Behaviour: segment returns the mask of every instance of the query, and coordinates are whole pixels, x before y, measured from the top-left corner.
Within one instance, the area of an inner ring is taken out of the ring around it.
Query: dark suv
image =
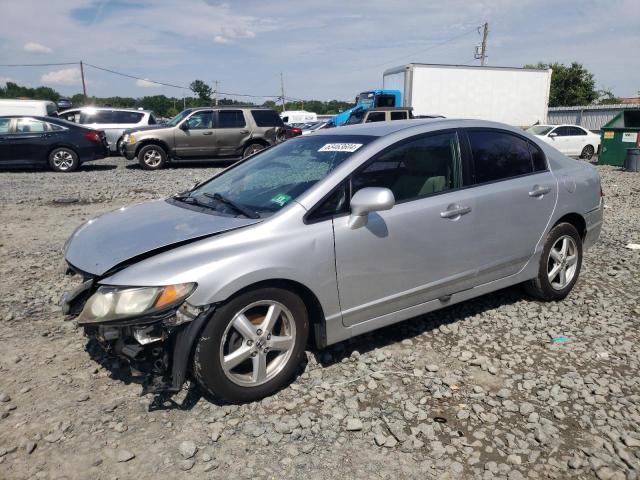
[[[151,170],[161,168],[169,161],[204,159],[244,158],[276,143],[281,136],[285,126],[276,112],[268,108],[232,106],[234,107],[211,107],[186,109],[165,124],[152,127],[140,128],[128,130],[123,137],[121,153],[129,160],[137,158],[142,168]]]

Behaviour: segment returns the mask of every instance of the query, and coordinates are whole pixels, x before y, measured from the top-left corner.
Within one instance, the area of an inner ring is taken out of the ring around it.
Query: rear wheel
[[[259,143],[252,143],[245,147],[243,151],[243,158],[246,158],[253,155],[262,150],[266,147],[265,146]]]
[[[57,172],[70,172],[76,170],[79,165],[78,155],[71,149],[66,147],[61,147],[53,150],[49,155],[49,163],[52,169]]]
[[[555,226],[548,234],[539,264],[538,276],[525,284],[525,288],[532,296],[547,301],[555,301],[564,299],[572,289],[576,282],[580,273],[582,258],[582,239],[574,226],[568,223],[562,223]]]
[[[156,170],[161,168],[165,165],[167,157],[166,153],[163,148],[158,145],[152,145],[143,146],[138,153],[138,161],[142,168],[148,170]]]
[[[583,149],[580,156],[581,159],[589,160],[594,156],[595,152],[595,151],[594,147],[590,145],[586,145]]]
[[[193,363],[194,376],[202,388],[210,394],[231,402],[248,402],[258,400],[275,392],[291,381],[303,359],[309,328],[306,307],[300,298],[291,291],[278,288],[261,288],[238,295],[220,307],[205,327],[195,349]]]

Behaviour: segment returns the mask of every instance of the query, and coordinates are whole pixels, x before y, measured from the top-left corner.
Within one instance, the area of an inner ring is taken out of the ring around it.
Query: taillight
[[[300,135],[302,134],[302,130],[300,128],[294,127],[291,130],[292,135]]]
[[[98,132],[93,131],[89,131],[84,134],[85,138],[90,141],[96,143],[101,143],[101,140]]]

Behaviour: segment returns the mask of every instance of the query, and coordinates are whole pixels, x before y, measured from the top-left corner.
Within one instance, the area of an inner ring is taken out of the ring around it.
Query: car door
[[[578,127],[566,127],[568,131],[569,135],[570,141],[569,155],[577,156],[581,154],[582,150],[587,143],[587,132],[582,129]]]
[[[547,227],[553,212],[557,198],[557,180],[548,168],[542,150],[529,140],[514,133],[498,129],[477,129],[466,130],[468,142],[465,152],[465,163],[472,172],[470,191],[475,199],[473,236],[479,261],[476,284],[482,284],[512,275],[521,270],[531,258]]]
[[[565,155],[569,155],[571,150],[571,140],[568,128],[563,126],[560,126],[549,132],[548,137],[550,141],[548,143]]]
[[[11,150],[12,161],[19,164],[42,164],[47,162],[47,154],[51,140],[51,136],[46,122],[36,119],[28,117],[20,117],[15,120],[15,125],[12,133],[8,137],[6,143],[10,146]]]
[[[13,148],[9,141],[11,132],[11,128],[12,118],[8,117],[4,118],[0,118],[0,164],[6,164],[11,162],[12,158],[12,152]]]
[[[245,144],[251,137],[251,132],[247,125],[247,121],[242,110],[231,110],[224,109],[217,111],[216,132],[217,138],[218,151],[221,156],[233,156],[242,154],[242,149]]]
[[[214,128],[214,117],[213,110],[198,110],[185,119],[179,128],[175,128],[175,146],[176,154],[182,158],[209,158],[213,157],[217,154],[216,137],[216,132]]]
[[[351,195],[365,187],[388,187],[394,194],[396,202],[392,209],[369,214],[368,225],[354,230],[348,226],[349,215],[334,217],[334,229],[337,280],[344,325],[349,326],[388,314],[465,289],[475,270],[474,240],[472,235],[474,199],[469,190],[461,189],[461,178],[458,133],[454,130],[424,135],[394,145],[351,176]]]

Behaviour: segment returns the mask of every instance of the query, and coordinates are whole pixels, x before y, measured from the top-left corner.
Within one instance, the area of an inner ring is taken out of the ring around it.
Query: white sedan
[[[600,143],[600,135],[591,132],[581,127],[573,125],[534,125],[526,131],[536,136],[547,143],[553,146],[562,153],[569,156],[578,156],[583,159],[590,160],[598,150]]]

